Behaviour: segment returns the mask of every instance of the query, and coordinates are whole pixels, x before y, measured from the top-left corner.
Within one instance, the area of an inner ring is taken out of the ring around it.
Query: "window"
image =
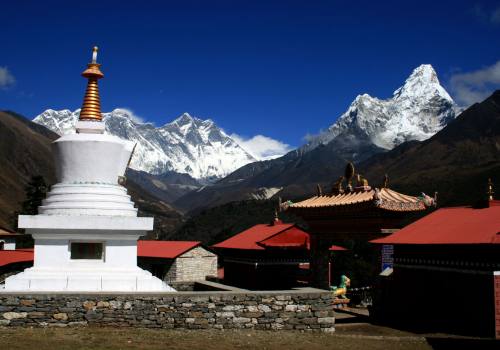
[[[71,258],[76,260],[80,259],[99,260],[103,260],[103,243],[85,242],[72,242],[71,245]]]
[[[4,250],[4,242],[2,241],[0,241],[0,250]]]

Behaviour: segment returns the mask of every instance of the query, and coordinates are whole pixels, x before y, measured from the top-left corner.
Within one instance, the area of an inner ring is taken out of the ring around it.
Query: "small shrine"
[[[137,217],[137,210],[121,181],[133,153],[134,143],[106,134],[101,112],[98,80],[104,76],[97,61],[97,48],[95,46],[91,63],[82,74],[88,81],[87,87],[75,134],[64,135],[53,142],[53,153],[55,158],[57,181],[38,210],[38,215],[19,215],[19,228],[23,228],[34,238],[34,266],[5,280],[5,290],[10,291],[167,291],[172,289],[162,281],[137,266],[137,239],[153,229],[153,217]]]
[[[326,192],[318,185],[316,195],[308,199],[295,203],[288,202],[282,203],[281,207],[304,219],[309,226],[309,232],[311,236],[311,254],[312,286],[324,289],[329,289],[328,250],[333,243],[349,239],[356,239],[369,240],[386,236],[401,228],[410,215],[414,213],[424,211],[429,207],[435,205],[436,198],[432,198],[424,194],[420,198],[400,193],[389,188],[387,174],[379,187],[372,187],[362,175],[356,174],[353,163],[348,163],[344,176],[340,177],[335,183],[330,191]]]

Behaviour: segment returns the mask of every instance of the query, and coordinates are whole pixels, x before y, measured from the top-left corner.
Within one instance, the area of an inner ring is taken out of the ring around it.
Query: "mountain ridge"
[[[314,187],[316,183],[325,181],[328,176],[340,176],[347,161],[362,162],[379,153],[383,153],[408,141],[427,139],[439,131],[454,118],[458,107],[446,91],[440,84],[435,71],[430,65],[422,65],[413,70],[402,86],[395,90],[392,98],[381,100],[366,94],[360,95],[353,101],[349,107],[326,132],[319,135],[307,144],[276,159],[251,163],[243,166],[211,186],[179,198],[174,204],[184,210],[202,208],[200,207],[218,205],[234,200],[243,200],[252,198],[252,194],[265,188],[283,188],[278,195],[288,195],[291,188],[303,195],[306,187]]]
[[[186,173],[193,177],[203,181],[209,182],[224,176],[245,164],[256,161],[254,157],[229,136],[210,119],[203,120],[184,113],[173,121],[156,128],[152,123],[141,123],[126,109],[116,109],[111,112],[103,113],[103,117],[106,127],[106,132],[127,140],[134,141],[137,145],[131,163],[131,168],[157,175],[172,171],[180,173]],[[75,132],[74,127],[79,115],[79,110],[71,111],[66,109],[59,111],[48,109],[33,119],[33,122],[43,125],[60,135]]]

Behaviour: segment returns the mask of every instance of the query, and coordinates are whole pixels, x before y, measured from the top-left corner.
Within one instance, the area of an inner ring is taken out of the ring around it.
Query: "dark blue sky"
[[[1,4],[0,65],[4,72],[4,84],[0,88],[0,109],[11,109],[32,118],[45,109],[79,109],[86,83],[79,75],[89,60],[94,43],[100,47],[99,59],[105,76],[100,85],[103,111],[125,106],[144,119],[160,125],[173,119],[185,111],[202,118],[211,118],[228,132],[250,137],[260,133],[297,147],[306,133],[315,133],[333,123],[357,95],[364,92],[386,99],[419,64],[429,63],[434,66],[443,84],[450,89],[449,81],[454,74],[481,70],[500,61],[500,1],[494,1],[219,1],[89,1],[76,2],[32,1],[8,1]],[[5,69],[16,81],[5,81]]]

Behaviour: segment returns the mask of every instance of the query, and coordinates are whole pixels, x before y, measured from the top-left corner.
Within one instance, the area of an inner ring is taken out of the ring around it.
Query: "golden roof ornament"
[[[354,166],[352,162],[349,162],[346,167],[345,171],[345,175],[344,175],[347,181],[347,190],[350,192],[352,192],[353,188],[352,183],[352,178],[353,178],[355,174],[355,170]]]
[[[342,184],[344,180],[344,176],[340,176],[338,180],[333,184],[332,189],[332,194],[336,195],[339,194],[343,194],[344,192],[344,190]]]
[[[103,73],[99,70],[100,64],[97,63],[97,56],[98,48],[96,45],[93,49],[92,62],[87,65],[87,69],[82,74],[82,76],[88,79],[88,82],[79,118],[80,121],[102,121],[102,116],[100,104],[100,99],[98,87],[98,80],[104,77]]]

